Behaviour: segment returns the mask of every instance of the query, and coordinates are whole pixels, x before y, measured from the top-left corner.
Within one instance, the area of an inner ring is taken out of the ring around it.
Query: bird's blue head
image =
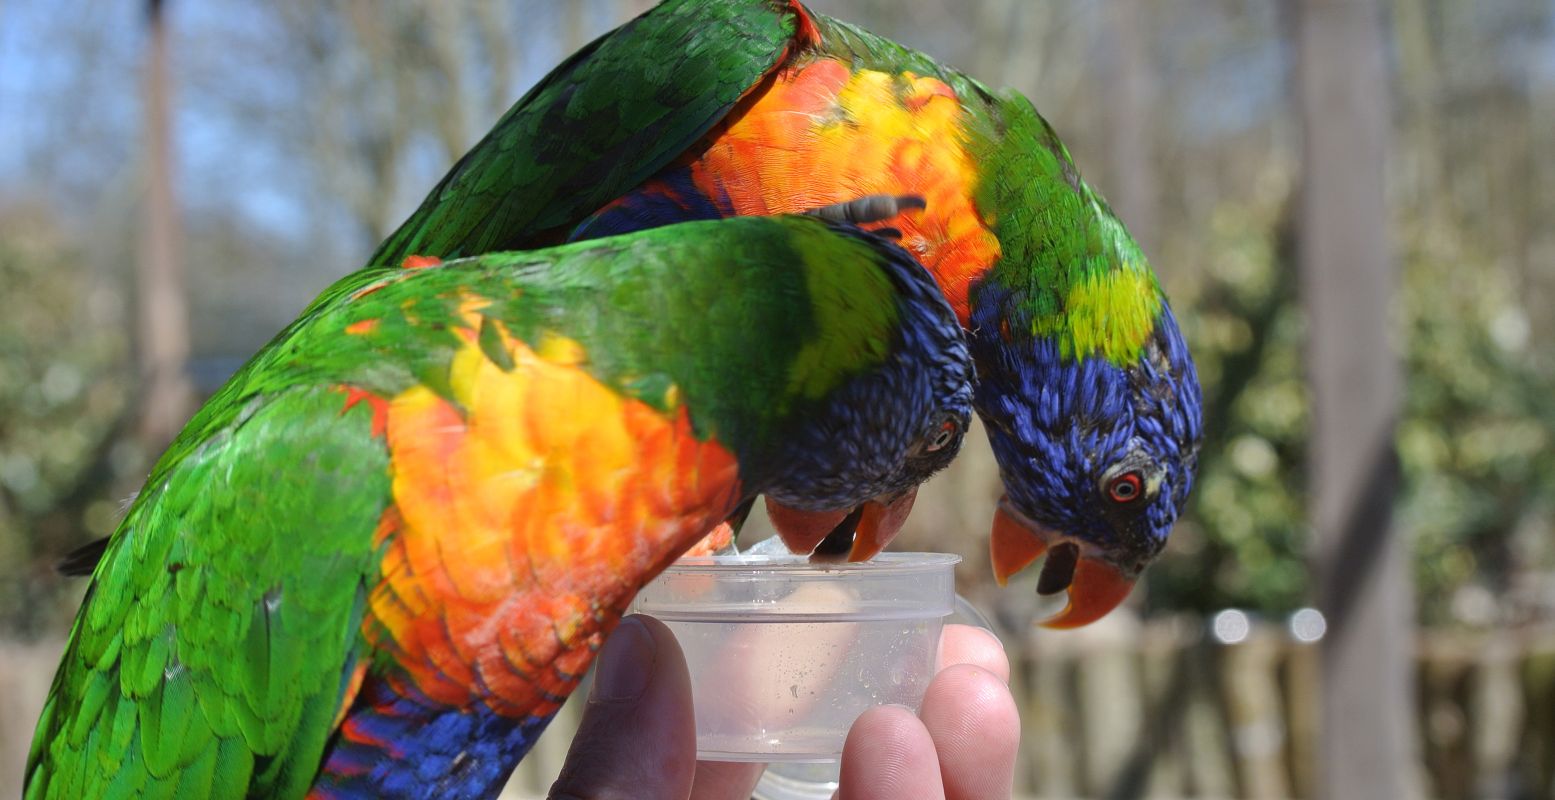
[[[770,521],[789,549],[822,560],[867,560],[880,552],[897,534],[911,509],[919,485],[954,459],[972,414],[974,369],[962,328],[931,274],[911,255],[892,240],[852,227],[847,217],[826,222],[833,232],[866,245],[867,265],[825,259],[815,269],[828,280],[840,280],[847,268],[864,269],[885,280],[890,295],[863,296],[857,291],[815,292],[814,304],[833,306],[833,329],[817,329],[816,336],[844,343],[835,352],[855,351],[870,364],[830,392],[792,428],[786,430],[773,463],[782,467],[763,488]],[[849,343],[840,331],[854,329],[865,305],[893,304],[891,333],[870,342]],[[885,203],[885,217],[894,216],[898,197],[864,197],[858,203]],[[879,346],[879,355],[864,353]]]
[[[1147,267],[1112,269],[1075,280],[1048,319],[1032,318],[1033,296],[988,280],[973,290],[972,347],[979,371],[976,399],[1007,491],[995,518],[992,542],[994,569],[1000,582],[1047,554],[1037,591],[1042,594],[1068,593],[1068,607],[1044,623],[1051,627],[1078,627],[1103,616],[1124,599],[1143,568],[1162,550],[1193,484],[1202,429],[1201,396],[1196,373],[1176,320]]]

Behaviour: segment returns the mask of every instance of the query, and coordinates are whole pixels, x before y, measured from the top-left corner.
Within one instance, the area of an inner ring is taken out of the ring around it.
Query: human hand
[[[650,617],[632,616],[625,619],[601,651],[592,690],[562,773],[550,793],[555,800],[613,800],[620,797],[653,800],[743,800],[749,797],[764,765],[697,761],[690,679],[680,647],[667,627]],[[910,797],[931,800],[978,800],[1010,797],[1019,733],[1017,710],[1007,686],[1009,666],[1001,644],[990,632],[970,626],[947,625],[942,633],[939,666],[917,715],[899,706],[870,708],[851,727],[843,751],[838,800],[869,800]]]

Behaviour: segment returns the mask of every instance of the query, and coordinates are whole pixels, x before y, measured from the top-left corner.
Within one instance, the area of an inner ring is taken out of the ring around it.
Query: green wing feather
[[[556,243],[565,237],[567,227],[659,171],[709,130],[780,61],[796,30],[794,12],[768,0],[670,0],[586,46],[560,65],[513,106],[486,137],[460,160],[417,210],[370,258],[369,265],[396,266],[408,255],[426,255],[447,258]]]
[[[175,464],[166,467],[135,503],[96,570],[32,746],[26,797],[223,797],[300,795],[311,782],[352,667],[363,651],[360,631],[364,599],[378,569],[372,534],[389,497],[386,450],[371,434],[371,409],[362,404],[342,415],[343,393],[313,386],[253,401]]]

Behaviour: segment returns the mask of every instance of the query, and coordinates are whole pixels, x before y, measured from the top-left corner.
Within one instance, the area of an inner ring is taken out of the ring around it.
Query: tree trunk
[[[1308,355],[1313,407],[1313,444],[1310,464],[1312,551],[1319,607],[1328,619],[1328,634],[1321,644],[1322,700],[1318,796],[1337,799],[1415,797],[1412,690],[1413,607],[1406,553],[1391,516],[1400,475],[1393,440],[1402,380],[1389,326],[1397,279],[1389,250],[1385,178],[1389,117],[1382,12],[1378,0],[1305,0],[1294,5],[1297,99],[1304,132],[1304,183],[1299,244],[1303,294],[1308,316]]]
[[[164,1],[148,0],[149,49],[145,83],[146,169],[145,214],[137,276],[138,353],[142,387],[138,430],[142,443],[154,452],[165,446],[184,425],[191,407],[192,389],[184,370],[190,347],[186,284],[181,257],[181,228],[174,190],[167,31]]]
[[[1107,192],[1111,205],[1147,256],[1157,252],[1156,173],[1151,148],[1160,125],[1155,113],[1153,75],[1149,49],[1152,40],[1143,32],[1151,29],[1150,18],[1154,4],[1139,0],[1116,0],[1108,6],[1106,50],[1113,54],[1107,72],[1107,91],[1111,113],[1108,121],[1110,185]]]

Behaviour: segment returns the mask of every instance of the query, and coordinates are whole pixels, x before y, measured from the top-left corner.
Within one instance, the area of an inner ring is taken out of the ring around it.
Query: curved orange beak
[[[847,561],[859,562],[868,560],[882,551],[899,532],[914,503],[916,492],[915,487],[899,495],[873,498],[852,511],[832,511],[812,512],[792,509],[768,498],[766,502],[769,518],[785,545],[795,554],[810,555],[812,561],[839,561],[845,556]]]
[[[880,553],[900,531],[914,504],[917,488],[913,487],[897,497],[879,497],[865,502],[862,506],[863,511],[847,561],[857,562],[866,561]]]
[[[1093,547],[1036,524],[1015,509],[1006,497],[1001,500],[995,516],[990,543],[994,574],[1000,586],[1047,552],[1048,558],[1038,582],[1037,593],[1045,595],[1067,592],[1069,602],[1060,613],[1038,623],[1045,627],[1063,629],[1080,627],[1103,617],[1123,601],[1131,591],[1134,581],[1109,563],[1095,556]]]

